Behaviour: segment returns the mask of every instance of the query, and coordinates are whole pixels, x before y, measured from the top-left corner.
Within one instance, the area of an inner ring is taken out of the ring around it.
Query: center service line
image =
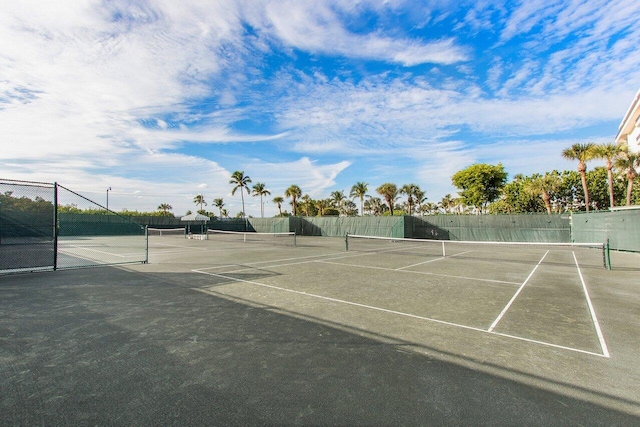
[[[524,287],[528,282],[549,252],[549,250],[547,250],[540,260],[522,284],[508,303],[499,315],[494,321],[488,330],[488,332],[492,332],[502,318],[506,313],[510,307]]]

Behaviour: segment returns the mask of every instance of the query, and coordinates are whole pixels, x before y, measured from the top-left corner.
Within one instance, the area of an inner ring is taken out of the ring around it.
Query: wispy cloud
[[[512,3],[478,2],[345,1],[311,2],[289,1],[113,1],[83,0],[48,2],[27,0],[3,3],[0,24],[0,134],[3,139],[0,167],[11,178],[57,181],[100,195],[106,187],[114,187],[113,202],[127,208],[150,209],[164,200],[185,211],[200,190],[209,198],[225,196],[235,206],[227,179],[234,170],[242,170],[280,194],[294,182],[316,198],[360,180],[424,181],[434,192],[451,192],[450,174],[474,161],[503,162],[516,172],[530,170],[526,161],[557,154],[561,145],[584,138],[604,140],[611,135],[640,84],[640,31],[634,21],[640,6],[624,0],[529,2]]]
[[[450,64],[467,60],[469,56],[466,48],[458,45],[452,37],[426,42],[413,39],[387,36],[378,31],[373,31],[363,34],[350,31],[332,8],[332,2],[315,3],[294,1],[266,2],[264,8],[251,6],[250,23],[258,28],[272,30],[273,38],[288,47],[294,48],[313,53],[332,55],[339,55],[351,58],[365,58],[386,61],[411,66],[426,63]],[[334,8],[340,4],[333,3]]]

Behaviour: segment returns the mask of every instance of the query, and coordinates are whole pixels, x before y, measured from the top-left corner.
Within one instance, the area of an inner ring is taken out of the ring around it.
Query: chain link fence
[[[81,195],[58,184],[43,183],[0,179],[0,273],[35,271],[147,262],[148,258],[148,244],[145,227],[115,213]]]
[[[0,272],[11,271],[32,271],[52,268],[55,263],[55,188],[54,184],[0,180]]]

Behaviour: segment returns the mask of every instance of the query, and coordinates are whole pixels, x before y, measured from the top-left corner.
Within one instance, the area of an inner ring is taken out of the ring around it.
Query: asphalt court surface
[[[598,268],[595,261],[576,265],[571,253],[534,254],[499,262],[486,252],[445,258],[404,253],[368,253],[345,250],[344,239],[298,237],[298,247],[151,237],[149,264],[0,277],[3,337],[2,363],[3,424],[30,424],[29,420],[42,424],[217,424],[382,425],[398,424],[571,425],[637,425],[640,421],[640,365],[637,340],[640,303],[637,254],[612,253],[614,271]],[[73,382],[74,373],[87,370],[97,379]]]
[[[540,345],[560,346],[569,351],[583,351],[599,355],[608,355],[606,343],[600,334],[597,318],[589,309],[591,302],[580,278],[579,264],[574,263],[572,252],[547,252],[542,250],[529,254],[510,254],[509,261],[502,263],[484,249],[478,248],[478,253],[485,257],[484,261],[475,258],[462,260],[454,255],[447,257],[432,256],[428,259],[418,255],[399,254],[393,251],[378,253],[352,251],[303,259],[288,258],[206,267],[194,271],[230,281],[243,291],[248,287],[242,285],[262,286],[268,289],[297,294],[301,298],[314,298],[321,301],[366,307],[373,311],[398,316],[413,317],[457,327],[507,334],[516,339],[539,341]],[[501,312],[519,290],[517,297],[499,319]],[[255,248],[254,256],[259,257],[260,248]]]

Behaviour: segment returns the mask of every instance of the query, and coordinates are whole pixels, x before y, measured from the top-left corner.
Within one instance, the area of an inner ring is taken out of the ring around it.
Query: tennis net
[[[364,253],[379,253],[388,256],[395,254],[402,255],[408,255],[423,258],[441,258],[474,259],[490,261],[517,262],[538,262],[544,255],[546,263],[552,263],[572,265],[576,263],[583,266],[602,267],[610,269],[608,245],[601,243],[554,243],[520,242],[466,241],[438,240],[383,237],[352,235],[346,234],[346,251],[356,251]]]
[[[174,228],[154,228],[148,227],[147,230],[149,237],[164,237],[183,238],[187,238],[186,227]]]
[[[259,232],[242,232],[208,229],[208,239],[216,241],[225,242],[259,243],[289,246],[296,246],[296,232],[277,232],[273,233]]]

